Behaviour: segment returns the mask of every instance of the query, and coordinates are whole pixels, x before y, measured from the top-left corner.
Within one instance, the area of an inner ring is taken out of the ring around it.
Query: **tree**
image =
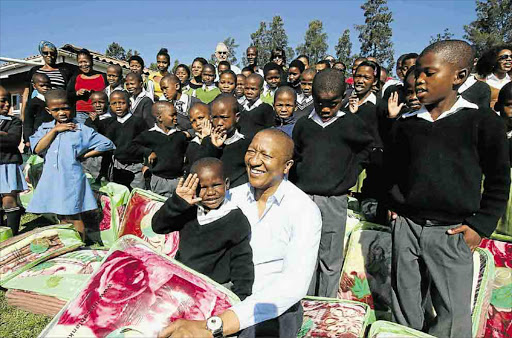
[[[439,41],[445,40],[449,40],[453,38],[454,36],[454,34],[450,32],[448,28],[445,28],[442,35],[438,33],[436,36],[431,36],[430,39],[429,44],[432,44]]]
[[[495,45],[506,43],[512,43],[512,0],[476,0],[476,7],[477,19],[464,27],[465,33],[464,38],[468,40],[475,45],[478,56],[487,49]]]
[[[327,33],[323,32],[323,23],[319,20],[314,20],[309,23],[308,31],[307,29],[305,36],[305,42],[299,45],[296,49],[297,54],[303,54],[307,55],[310,59],[310,64],[313,65],[319,61],[323,59],[328,48],[327,39]]]
[[[157,63],[153,62],[152,62],[149,67],[150,70],[154,71],[158,71],[158,67]]]
[[[342,62],[348,67],[352,64],[353,56],[351,56],[352,46],[352,44],[350,40],[350,31],[349,29],[345,29],[343,33],[340,37],[336,46],[335,45],[336,59]]]
[[[358,38],[361,43],[360,55],[365,56],[373,56],[377,58],[382,65],[389,69],[393,66],[394,60],[393,56],[394,52],[391,40],[392,34],[390,23],[393,22],[392,13],[386,5],[388,0],[368,0],[360,7],[364,10],[365,24],[361,25],[354,25],[359,32]]]
[[[118,59],[121,60],[125,60],[126,58],[126,54],[125,50],[121,45],[116,42],[112,42],[107,48],[105,54],[105,56]]]
[[[237,47],[238,49],[239,45],[235,43],[235,39],[231,37],[228,37],[222,42],[227,46],[229,55],[227,61],[232,65],[237,65],[236,49]],[[215,54],[215,53],[213,53],[210,58],[209,63],[214,64],[218,61],[217,60]]]
[[[176,72],[176,68],[180,65],[180,62],[177,58],[174,62],[172,69],[172,73],[175,73]]]
[[[132,49],[129,49],[127,53],[126,54],[125,60],[129,60],[133,55],[140,55],[140,53],[136,50],[135,49],[132,53]]]

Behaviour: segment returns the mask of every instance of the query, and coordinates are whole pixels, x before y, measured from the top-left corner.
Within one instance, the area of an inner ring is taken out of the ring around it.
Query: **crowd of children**
[[[251,265],[250,226],[242,212],[224,200],[228,189],[248,183],[247,164],[244,157],[254,135],[265,128],[278,128],[294,141],[294,162],[287,179],[308,194],[322,212],[322,230],[316,270],[308,293],[313,296],[336,297],[343,260],[343,246],[349,194],[358,198],[366,219],[393,227],[392,292],[393,317],[398,323],[442,337],[471,336],[472,252],[483,237],[490,237],[505,209],[509,195],[512,152],[512,46],[497,46],[477,60],[472,46],[458,39],[435,42],[420,52],[401,55],[396,66],[397,79],[391,79],[374,57],[358,57],[352,65],[350,78],[345,78],[346,65],[329,56],[313,65],[305,54],[287,64],[283,49],[273,50],[271,59],[260,68],[256,47],[247,48],[248,66],[236,71],[225,59],[214,66],[199,56],[190,66],[179,64],[172,75],[169,71],[171,57],[164,47],[156,55],[158,71],[144,75],[144,60],[139,56],[130,57],[127,75],[119,65],[108,66],[106,75],[95,71],[91,54],[86,49],[76,53],[79,73],[67,79],[67,91],[54,84],[45,72],[31,72],[29,100],[22,121],[9,113],[9,93],[0,85],[0,191],[5,223],[17,235],[22,211],[16,195],[27,188],[21,169],[21,141],[27,151],[45,158],[43,172],[26,212],[56,214],[62,222],[71,223],[86,238],[81,213],[98,208],[85,174],[97,180],[111,181],[133,188],[147,189],[169,198],[152,222],[156,233],[181,232],[178,260],[222,283],[230,283],[242,299],[250,294],[254,272]],[[422,306],[429,297],[438,319],[427,323]],[[364,169],[367,175],[358,191],[352,190]],[[43,43],[49,54],[53,50]]]

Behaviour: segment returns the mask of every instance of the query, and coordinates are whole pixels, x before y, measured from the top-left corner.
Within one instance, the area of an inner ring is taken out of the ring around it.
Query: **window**
[[[12,113],[15,115],[20,115],[21,112],[22,98],[20,94],[11,94],[11,105]]]

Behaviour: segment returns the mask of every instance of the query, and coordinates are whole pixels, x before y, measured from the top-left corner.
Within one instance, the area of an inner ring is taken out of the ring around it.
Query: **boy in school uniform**
[[[313,103],[312,88],[313,80],[316,74],[315,70],[310,68],[305,70],[301,75],[300,79],[301,93],[297,97],[297,110],[295,114],[296,118],[298,119],[304,116],[308,116],[312,111],[314,107]]]
[[[136,188],[145,189],[145,181],[142,172],[142,157],[132,151],[132,143],[133,139],[147,129],[146,123],[141,117],[137,116],[130,112],[130,97],[127,91],[115,91],[111,94],[110,101],[110,110],[116,117],[112,124],[112,127],[108,130],[107,137],[114,142],[116,148],[113,154],[112,176],[112,180],[117,183],[124,185],[131,189]]]
[[[274,112],[271,105],[263,102],[261,98],[261,93],[263,85],[263,78],[257,74],[251,74],[246,80],[244,90],[246,101],[242,108],[242,111],[240,115],[239,125],[241,133],[251,138],[260,130],[274,126]]]
[[[295,114],[296,108],[297,94],[295,90],[291,87],[287,86],[281,86],[276,92],[274,98],[275,123],[274,127],[284,132],[289,136],[292,137],[293,129],[297,121]]]
[[[225,198],[230,185],[229,179],[225,174],[222,162],[215,158],[204,158],[194,163],[191,171],[186,180],[180,178],[176,193],[165,202],[161,209],[157,211],[152,220],[152,227],[155,232],[163,234],[179,230],[180,242],[176,259],[191,268],[211,278],[222,285],[231,284],[230,289],[242,300],[251,294],[254,278],[254,266],[252,260],[252,250],[250,244],[250,224],[243,212],[232,202]]]
[[[237,79],[235,91],[235,95],[240,106],[243,107],[247,100],[244,93],[245,84],[246,80],[246,76],[242,74],[237,74]]]
[[[157,101],[153,107],[156,112],[156,118],[157,122],[154,127],[138,135],[133,141],[133,153],[143,157],[148,166],[151,173],[150,189],[153,192],[166,197],[170,197],[178,185],[178,178],[182,176],[183,172],[183,162],[187,145],[187,139],[185,134],[176,128],[177,118],[177,113],[175,108],[170,102],[164,101]]]
[[[176,109],[177,115],[177,128],[188,133],[192,136],[195,134],[189,120],[189,111],[194,104],[201,102],[198,98],[189,95],[182,92],[182,84],[178,77],[172,74],[167,74],[160,80],[160,87],[166,100],[172,103]]]
[[[322,216],[322,231],[317,266],[308,294],[326,297],[336,297],[343,260],[343,243],[347,214],[347,192],[355,184],[363,164],[367,162],[373,141],[371,134],[362,120],[353,114],[344,113],[341,109],[345,83],[343,74],[337,70],[328,68],[316,74],[313,83],[314,109],[309,116],[298,120],[293,130],[293,139],[295,143],[296,161],[296,169],[290,173],[290,180],[310,196],[320,209]]]
[[[248,178],[244,160],[245,153],[250,143],[251,139],[247,138],[237,130],[237,124],[240,114],[238,110],[238,104],[234,95],[225,94],[221,94],[211,103],[211,118],[213,127],[210,136],[203,139],[199,157],[215,157],[220,159],[223,163],[226,176],[231,181],[231,187],[235,187],[244,184],[248,182]]]
[[[204,103],[208,104],[216,98],[220,93],[219,88],[215,85],[214,81],[216,73],[215,67],[211,64],[207,64],[203,66],[202,75],[203,87],[196,89],[192,95],[196,97]]]
[[[110,95],[113,91],[118,90],[124,90],[122,74],[122,69],[120,65],[114,64],[108,66],[106,71],[107,77],[107,81],[109,84],[104,90],[104,91],[107,95],[107,97],[110,97]]]
[[[288,85],[296,90],[297,94],[301,94],[301,75],[303,71],[304,73],[305,68],[304,64],[299,60],[296,59],[291,62],[288,69]]]
[[[153,98],[149,96],[149,94],[143,87],[143,80],[140,74],[134,73],[129,73],[126,77],[126,89],[130,95],[130,113],[135,116],[139,117],[144,121],[146,125],[146,129],[154,125],[155,121],[155,117],[151,114],[151,108],[153,104]]]
[[[32,86],[37,95],[29,100],[26,108],[23,123],[23,135],[25,146],[30,147],[29,137],[33,135],[42,123],[47,122],[51,122],[53,119],[51,115],[46,112],[46,105],[44,95],[47,91],[51,89],[51,85],[50,78],[45,74],[39,73],[35,73],[32,78],[31,83]]]
[[[388,173],[391,185],[392,220],[392,312],[395,321],[418,330],[426,330],[429,334],[439,337],[472,337],[471,299],[473,268],[473,251],[479,244],[482,237],[490,236],[496,227],[498,220],[505,210],[510,186],[510,165],[504,125],[500,118],[488,108],[481,108],[459,96],[457,90],[469,74],[473,60],[470,44],[459,40],[448,40],[434,43],[425,49],[418,58],[415,71],[415,91],[423,106],[413,114],[406,114],[395,122],[389,154]],[[431,324],[426,322],[422,305],[429,295],[437,316]]]
[[[194,131],[195,136],[189,141],[185,156],[185,172],[189,172],[192,164],[200,157],[202,143],[206,136],[210,136],[212,127],[211,122],[210,109],[210,105],[199,102],[192,106],[189,113],[190,123]]]
[[[273,62],[268,62],[264,67],[264,78],[265,82],[261,96],[262,101],[272,106],[274,94],[277,89],[281,84],[283,70],[279,65]]]

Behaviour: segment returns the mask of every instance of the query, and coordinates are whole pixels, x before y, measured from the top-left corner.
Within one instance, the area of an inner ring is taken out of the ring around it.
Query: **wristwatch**
[[[222,338],[224,337],[223,330],[223,323],[221,318],[216,316],[211,316],[213,317],[208,318],[206,323],[206,327],[212,334],[214,338]]]

